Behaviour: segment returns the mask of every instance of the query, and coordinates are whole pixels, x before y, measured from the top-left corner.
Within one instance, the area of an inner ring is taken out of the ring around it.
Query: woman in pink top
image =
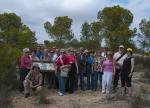
[[[26,76],[30,70],[31,68],[31,60],[29,54],[29,48],[24,48],[23,51],[23,55],[21,56],[20,63],[19,75],[20,77],[19,88],[20,92],[23,92],[24,91],[23,82],[24,81]]]
[[[107,57],[105,61],[103,63],[103,72],[104,72],[102,80],[102,93],[110,93],[112,81],[112,78],[115,73],[115,66],[113,60],[112,52],[110,51],[107,52]]]

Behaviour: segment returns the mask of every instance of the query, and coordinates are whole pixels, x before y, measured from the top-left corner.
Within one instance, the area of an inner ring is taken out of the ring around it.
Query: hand
[[[121,65],[121,64],[116,62],[116,65],[120,67]]]
[[[25,67],[30,70],[33,68],[31,67]]]
[[[36,88],[40,85],[36,85],[34,86],[32,87],[35,88]]]
[[[60,69],[63,69],[64,66],[60,66]]]
[[[30,87],[33,88],[34,88],[34,85],[33,87],[32,82],[30,82]]]
[[[132,77],[132,73],[131,72],[128,76],[128,77]]]
[[[113,72],[113,76],[115,76],[115,72]]]

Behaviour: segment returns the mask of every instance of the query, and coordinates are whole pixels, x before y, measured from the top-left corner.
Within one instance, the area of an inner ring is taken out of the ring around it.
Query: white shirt
[[[104,52],[102,52],[101,55],[102,57],[106,57],[106,53]]]
[[[56,53],[54,53],[52,59],[52,61],[55,61],[57,58],[58,57]]]
[[[120,66],[122,66],[124,61],[127,56],[127,54],[124,54],[126,55],[122,55],[124,56],[120,58],[120,59],[116,62],[120,64]],[[113,57],[114,60],[116,61],[122,54],[120,52],[116,52]],[[116,68],[120,68],[118,67],[116,66]]]

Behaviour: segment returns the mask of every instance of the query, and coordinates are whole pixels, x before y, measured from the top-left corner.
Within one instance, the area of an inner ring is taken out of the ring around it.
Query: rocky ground
[[[79,91],[81,90],[76,91],[74,94],[67,94],[64,96],[58,96],[57,91],[53,89],[49,90],[46,89],[44,92],[45,92],[46,96],[49,101],[49,104],[45,105],[41,104],[39,104],[38,100],[38,96],[37,96],[33,94],[28,98],[24,98],[24,96],[18,92],[16,91],[14,92],[12,97],[13,103],[13,107],[16,108],[129,108],[132,100],[132,98],[128,97],[124,97],[121,95],[121,91],[119,87],[117,93],[112,93],[109,99],[108,100],[106,95],[101,93],[100,90],[99,90],[95,92],[89,90],[87,91]],[[133,78],[133,93],[135,96],[138,91],[139,93],[139,90],[143,90],[141,91],[144,92],[144,98],[149,104],[150,96],[150,85],[141,77],[143,73],[141,72],[135,72]],[[147,108],[149,108],[148,106]]]

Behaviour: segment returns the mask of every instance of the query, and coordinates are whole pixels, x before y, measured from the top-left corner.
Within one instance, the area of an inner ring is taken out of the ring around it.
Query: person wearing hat
[[[118,50],[119,51],[115,53],[113,57],[114,60],[116,65],[115,68],[116,66],[116,72],[114,78],[113,84],[113,88],[114,92],[115,92],[118,85],[118,83],[120,75],[121,68],[123,64],[123,62],[126,57],[127,56],[125,52],[124,47],[123,45],[120,45]]]
[[[102,65],[103,69],[103,73],[102,84],[102,93],[104,93],[109,94],[111,90],[111,86],[113,77],[115,74],[115,66],[113,58],[113,55],[111,51],[108,51],[107,54],[106,60],[104,61]]]
[[[37,90],[39,90],[37,91],[41,90],[42,78],[42,74],[40,73],[40,69],[38,65],[39,64],[34,64],[32,68],[26,77],[24,81],[24,89],[25,97],[31,96],[30,95],[30,87],[33,91]]]
[[[24,81],[26,76],[30,70],[31,68],[31,60],[29,54],[29,50],[30,52],[29,48],[24,48],[23,50],[23,54],[20,59],[20,63],[19,74],[19,80],[20,78],[19,85],[19,91],[22,93],[24,90],[23,81]]]
[[[132,95],[131,84],[131,79],[133,74],[134,68],[134,59],[132,55],[133,54],[133,50],[130,48],[128,48],[127,51],[127,56],[123,62],[121,73],[121,79],[122,93],[124,96],[126,93],[126,87],[127,89],[128,94],[126,95],[131,96]]]

